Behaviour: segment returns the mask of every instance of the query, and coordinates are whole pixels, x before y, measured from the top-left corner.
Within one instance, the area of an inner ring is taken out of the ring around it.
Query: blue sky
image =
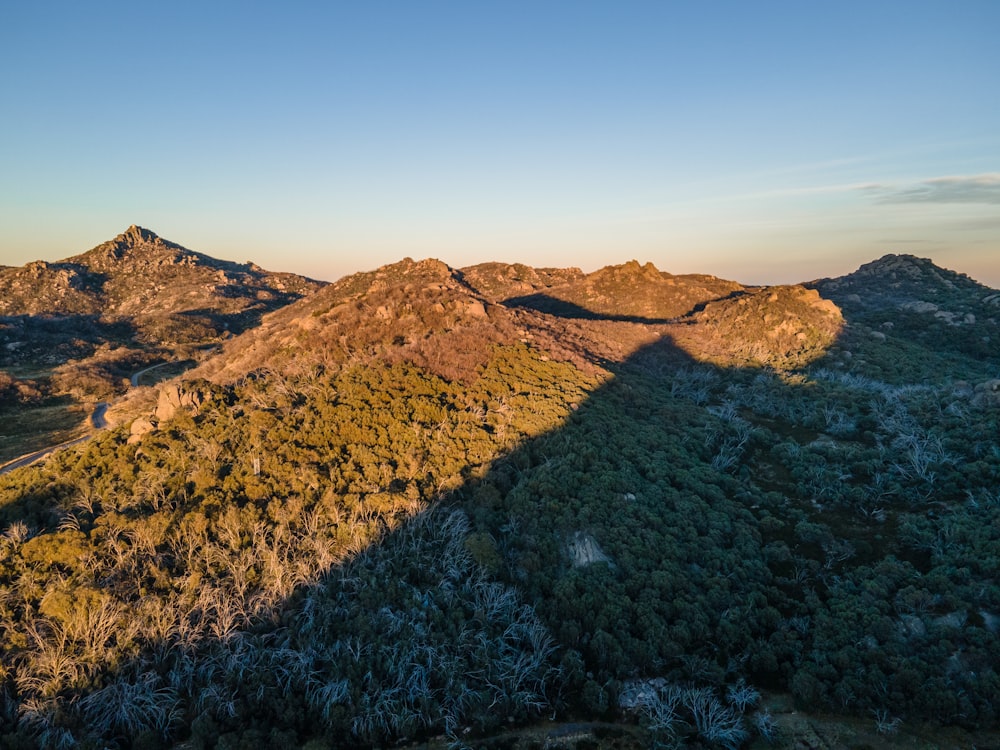
[[[590,269],[635,258],[674,273],[705,272],[749,283],[786,283],[845,273],[888,252],[916,254],[1000,288],[1000,1],[880,2],[412,2],[6,3],[0,11],[0,264],[59,259],[90,248],[135,222],[196,251],[330,280],[406,257],[438,257],[454,266],[493,260]]]

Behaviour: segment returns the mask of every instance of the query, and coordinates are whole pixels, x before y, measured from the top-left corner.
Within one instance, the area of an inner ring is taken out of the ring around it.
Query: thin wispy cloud
[[[1000,173],[984,173],[978,175],[938,177],[904,185],[871,184],[861,188],[879,203],[901,203],[1000,204]]]

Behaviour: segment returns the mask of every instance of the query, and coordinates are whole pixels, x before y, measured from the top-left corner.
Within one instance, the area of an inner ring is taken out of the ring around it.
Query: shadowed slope
[[[663,680],[639,710],[655,720],[644,739],[737,743],[766,718],[746,684],[789,690],[804,705],[984,726],[995,725],[998,599],[996,464],[990,461],[999,412],[975,411],[949,388],[897,388],[863,375],[807,367],[775,373],[763,366],[724,368],[696,361],[672,342],[667,326],[610,320],[574,320],[492,304],[440,262],[406,262],[352,278],[267,318],[271,329],[228,343],[220,361],[171,386],[193,395],[136,444],[123,427],[84,449],[0,480],[5,628],[4,731],[54,746],[69,736],[125,746],[187,738],[210,745],[372,744],[440,732],[487,731],[545,708],[569,717],[612,716],[643,677]],[[769,315],[770,296],[746,295],[706,305],[690,325],[736,326],[724,341]],[[796,287],[774,291],[783,311],[801,303],[806,322],[828,320],[833,311]],[[758,340],[775,342],[775,364],[816,353],[793,329],[771,338],[764,327]],[[675,715],[664,713],[676,687]]]
[[[836,302],[853,321],[880,335],[907,340],[945,356],[954,355],[982,360],[994,355],[1000,334],[1000,292],[982,285],[965,275],[936,266],[929,260],[907,255],[886,255],[839,279],[824,279],[810,284],[824,296]]]

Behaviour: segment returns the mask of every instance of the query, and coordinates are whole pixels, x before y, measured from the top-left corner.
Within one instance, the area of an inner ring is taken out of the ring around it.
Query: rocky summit
[[[98,315],[107,318],[147,318],[158,315],[173,315],[202,310],[238,322],[241,316],[247,319],[299,297],[319,287],[319,283],[292,274],[267,272],[252,263],[240,264],[214,259],[161,238],[151,231],[133,225],[115,238],[79,255],[54,263],[38,261],[19,268],[0,269],[0,315]]]

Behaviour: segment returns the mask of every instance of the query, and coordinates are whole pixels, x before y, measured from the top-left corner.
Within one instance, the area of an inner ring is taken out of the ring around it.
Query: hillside
[[[867,352],[883,378],[903,376],[916,382],[946,370],[957,376],[969,360],[981,363],[995,361],[1000,331],[1000,293],[962,274],[935,266],[931,261],[909,255],[886,255],[841,278],[820,280],[809,284],[824,297],[835,302],[854,323],[859,334],[877,349],[892,350],[892,358],[886,362],[885,352]],[[888,341],[889,347],[878,346]]]
[[[958,347],[942,352],[875,318],[907,302],[876,269],[862,293],[851,276],[803,286],[754,288],[703,276],[673,276],[638,262],[583,272],[492,264],[457,270],[437,260],[407,260],[327,285],[271,313],[178,378],[128,394],[109,413],[118,426],[39,465],[0,476],[0,620],[3,627],[0,743],[7,747],[362,747],[438,737],[460,744],[509,747],[561,743],[569,747],[832,745],[801,727],[791,710],[838,712],[870,727],[863,740],[913,746],[930,731],[938,748],[997,744],[1000,700],[1000,549],[998,337],[987,340],[984,356]],[[923,265],[921,298],[952,294],[950,272]],[[531,741],[541,716],[562,721],[561,733]],[[996,324],[980,315],[965,324],[983,340]]]
[[[114,325],[129,326],[131,336],[150,344],[199,341],[229,332],[239,332],[256,323],[263,312],[275,309],[317,288],[322,284],[292,274],[268,272],[254,265],[221,261],[174,244],[141,227],[132,226],[117,237],[86,252],[55,263],[37,261],[20,268],[0,268],[0,317],[11,319],[6,326],[16,325],[16,320],[39,316],[59,318],[66,328],[79,322],[84,339],[89,332],[88,326],[105,326],[111,339],[116,339]],[[23,346],[5,347],[8,359],[14,351],[22,358],[32,355],[27,338],[19,342],[10,332],[8,342]]]
[[[263,315],[323,286],[319,283],[293,274],[267,272],[257,266],[218,260],[189,250],[134,225],[120,235],[84,253],[53,263],[37,261],[18,268],[0,268],[0,413],[9,425],[0,438],[0,461],[76,434],[94,402],[110,399],[126,389],[130,375],[156,363],[193,358],[206,347],[257,325]]]

